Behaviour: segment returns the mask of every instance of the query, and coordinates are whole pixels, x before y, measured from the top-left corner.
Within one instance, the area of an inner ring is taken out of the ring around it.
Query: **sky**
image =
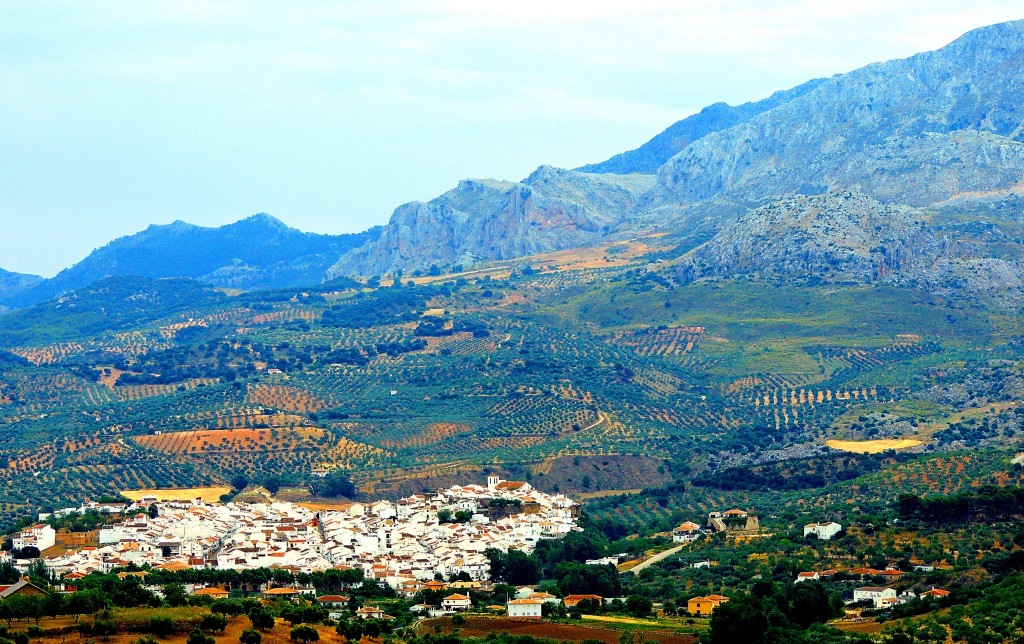
[[[1019,0],[726,1],[640,0],[571,2],[556,0],[349,0],[38,1],[0,0],[0,268],[49,277],[115,238],[177,220],[215,227],[264,211],[303,231],[338,234],[386,223],[393,209],[404,202],[434,198],[467,177],[522,179],[541,164],[575,168],[636,147],[676,121],[714,102],[743,103],[810,80],[943,46],[965,32],[984,25],[1024,17]]]

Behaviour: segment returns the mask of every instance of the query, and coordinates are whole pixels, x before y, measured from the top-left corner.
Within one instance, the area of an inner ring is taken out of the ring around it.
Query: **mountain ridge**
[[[517,183],[518,198],[496,196],[514,183],[490,183],[495,199],[472,201],[472,181],[433,200],[399,206],[378,240],[339,258],[328,274],[371,274],[449,264],[466,264],[581,246],[657,228],[677,238],[682,253],[710,239],[731,220],[749,210],[795,194],[811,195],[853,190],[885,203],[921,207],[989,195],[1024,194],[1024,113],[1019,106],[1024,93],[1024,20],[972,30],[944,47],[905,58],[871,64],[848,73],[813,80],[760,101],[733,107],[718,103],[676,123],[635,150],[576,170],[546,170],[562,179],[535,186],[531,178]],[[654,175],[657,182],[625,200],[601,194],[620,190],[625,181],[639,182]],[[657,175],[644,174],[675,147],[684,146],[657,168]],[[633,174],[592,173],[580,170],[616,170]],[[510,203],[526,204],[528,196],[534,199],[520,212]],[[579,216],[553,216],[556,211]]]
[[[224,287],[246,289],[276,288],[319,283],[338,255],[375,237],[379,232],[378,228],[347,235],[324,235],[302,232],[265,213],[260,213],[220,227],[197,226],[180,220],[164,225],[151,225],[142,231],[113,240],[54,277],[37,283],[0,301],[13,306],[26,306],[113,276],[137,276],[153,278],[189,278]]]

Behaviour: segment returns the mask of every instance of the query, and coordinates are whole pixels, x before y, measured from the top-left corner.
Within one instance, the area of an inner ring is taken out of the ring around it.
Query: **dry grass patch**
[[[166,489],[154,489],[124,490],[120,494],[134,501],[140,501],[147,496],[155,496],[159,501],[191,500],[199,498],[207,502],[218,502],[221,496],[230,492],[231,488],[227,486],[214,486],[210,487]]]
[[[922,441],[914,439],[880,439],[876,440],[856,441],[830,440],[824,442],[826,446],[843,451],[865,454],[875,454],[890,450],[897,450],[917,447],[923,444]]]

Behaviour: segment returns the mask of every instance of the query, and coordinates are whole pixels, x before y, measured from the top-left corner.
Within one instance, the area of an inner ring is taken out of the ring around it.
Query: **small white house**
[[[801,582],[819,580],[821,575],[816,571],[811,572],[799,572],[793,583],[799,583]]]
[[[881,587],[862,587],[854,590],[853,596],[854,602],[869,600],[873,602],[875,608],[881,608],[893,602],[888,600],[897,600],[897,592],[895,588]]]
[[[506,608],[508,617],[513,618],[519,618],[538,619],[542,618],[542,607],[544,603],[542,600],[528,599],[516,599],[508,602]]]
[[[445,612],[461,612],[469,609],[472,605],[470,597],[460,594],[452,594],[442,599],[441,606]]]
[[[820,540],[830,540],[842,530],[842,526],[834,522],[828,522],[824,523],[812,523],[804,526],[804,537],[815,536]]]
[[[693,522],[688,521],[681,524],[673,530],[672,536],[673,538],[673,543],[685,543],[697,540],[701,535],[701,526]]]

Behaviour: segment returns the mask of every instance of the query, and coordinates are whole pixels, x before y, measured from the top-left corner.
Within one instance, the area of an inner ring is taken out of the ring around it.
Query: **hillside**
[[[788,279],[804,283],[885,283],[924,288],[934,292],[971,297],[987,293],[1010,304],[1019,301],[1020,286],[1024,285],[1024,268],[1018,260],[979,256],[986,245],[957,242],[931,227],[926,213],[907,206],[887,205],[857,192],[832,192],[815,196],[798,195],[757,208],[726,224],[711,240],[679,259],[673,277],[686,283],[701,278],[745,275]]]
[[[24,291],[38,284],[43,278],[37,276],[12,272],[0,269],[0,312],[3,312],[3,303],[9,301]]]
[[[16,306],[26,306],[77,289],[104,278],[116,276],[137,276],[153,278],[190,278],[223,287],[247,289],[274,288],[316,283],[322,280],[327,270],[340,254],[376,237],[379,229],[371,229],[363,233],[333,236],[305,233],[289,227],[269,215],[260,214],[217,228],[202,227],[179,221],[168,225],[154,225],[139,233],[112,241],[61,273],[0,301]]]

